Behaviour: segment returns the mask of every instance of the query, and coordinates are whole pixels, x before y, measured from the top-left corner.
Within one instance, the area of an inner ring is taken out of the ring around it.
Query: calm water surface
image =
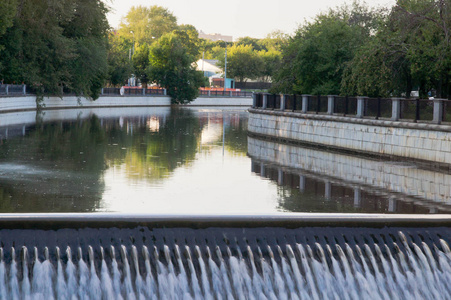
[[[199,108],[137,108],[131,109],[112,109],[49,111],[33,116],[28,113],[0,116],[0,166],[0,212],[95,212],[220,214],[290,212],[355,212],[378,213],[436,213],[449,212],[450,174],[422,170],[411,164],[399,164],[276,144],[247,136],[247,110],[240,108]],[[419,187],[418,180],[426,185]],[[366,173],[360,170],[375,170]]]

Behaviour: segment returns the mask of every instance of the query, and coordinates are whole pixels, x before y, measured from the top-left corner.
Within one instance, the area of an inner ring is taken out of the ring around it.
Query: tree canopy
[[[173,103],[184,103],[192,101],[197,97],[199,88],[203,82],[202,73],[196,70],[194,63],[196,59],[196,55],[195,47],[192,40],[186,32],[181,30],[177,30],[164,35],[150,47],[149,54],[150,63],[147,74],[150,80],[167,89],[167,92],[171,97]]]
[[[42,1],[20,0],[20,10],[17,2],[9,0],[0,5],[1,9],[12,9],[16,12],[10,21],[4,22],[2,17],[1,30],[5,32],[0,42],[0,48],[3,48],[0,57],[0,77],[8,83],[18,83],[23,82],[35,88],[37,92],[48,94],[61,94],[63,89],[88,97],[97,98],[107,74],[107,32],[109,27],[106,17],[107,8],[102,1],[78,0]],[[6,13],[6,19],[10,18]]]

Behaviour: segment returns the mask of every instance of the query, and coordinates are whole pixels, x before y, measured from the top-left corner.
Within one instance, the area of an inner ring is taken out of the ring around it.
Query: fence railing
[[[17,95],[26,95],[27,93],[27,86],[25,85],[16,85],[4,84],[0,84],[0,95],[4,96]]]
[[[123,95],[124,96],[152,96],[159,95],[163,96],[167,95],[166,89],[158,88],[126,88],[128,87],[121,88],[110,87],[106,88],[101,88],[101,96]],[[253,94],[252,92],[240,91],[206,90],[199,90],[199,97],[246,97],[251,98]],[[33,90],[32,92],[27,85],[9,85],[2,84],[0,87],[0,96],[16,96],[29,94],[33,94]],[[71,95],[73,94],[64,92],[64,95]]]
[[[437,124],[444,122],[451,122],[451,101],[446,99],[416,99],[394,98],[379,98],[339,96],[331,95],[326,96],[318,95],[279,95],[264,93],[255,93],[253,97],[253,108],[287,111],[303,113],[317,114],[338,115],[359,118],[365,118],[382,119],[396,121],[427,122],[431,122]]]

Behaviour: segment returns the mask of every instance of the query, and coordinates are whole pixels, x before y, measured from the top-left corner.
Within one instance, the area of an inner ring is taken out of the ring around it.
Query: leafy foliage
[[[227,76],[230,78],[238,78],[240,82],[244,82],[248,78],[253,79],[258,77],[261,75],[263,62],[261,57],[254,50],[251,45],[234,45],[229,47],[227,53]],[[224,69],[225,65],[225,56],[219,59],[219,66]]]
[[[339,94],[341,90],[342,77],[348,64],[353,58],[358,49],[368,41],[372,33],[376,30],[380,13],[370,10],[355,3],[351,8],[345,6],[317,16],[314,21],[301,26],[287,44],[282,45],[282,68],[278,71],[273,89],[274,92],[313,94]]]
[[[192,40],[186,32],[180,30],[176,30],[171,33],[164,35],[155,43],[151,46],[149,55],[150,63],[148,70],[148,78],[152,81],[167,89],[167,93],[171,96],[173,103],[186,103],[192,101],[197,97],[199,88],[203,82],[202,73],[197,71],[193,65],[196,59],[196,47]]]
[[[88,97],[97,98],[107,73],[107,45],[106,41],[108,26],[106,18],[107,7],[101,1],[79,0],[45,1],[22,0],[13,21],[13,26],[7,29],[0,43],[5,48],[0,57],[1,65],[0,76],[7,82],[23,82],[34,87],[38,92],[48,94],[61,94],[63,89]]]

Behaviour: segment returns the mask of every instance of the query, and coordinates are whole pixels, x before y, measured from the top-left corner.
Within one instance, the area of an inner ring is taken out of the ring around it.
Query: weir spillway
[[[313,214],[286,214],[263,216],[135,216],[104,214],[72,214],[68,215],[36,214],[20,215],[0,215],[0,299],[410,299],[414,298],[435,299],[451,299],[451,254],[449,246],[451,235],[449,215],[430,216]]]

